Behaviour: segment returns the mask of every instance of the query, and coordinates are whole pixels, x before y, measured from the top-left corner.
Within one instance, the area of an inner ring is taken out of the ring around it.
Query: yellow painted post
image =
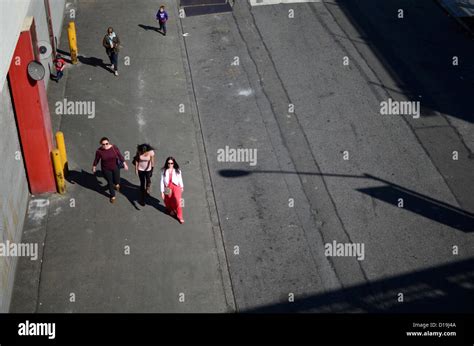
[[[61,161],[61,166],[63,169],[64,176],[67,176],[68,172],[68,164],[66,148],[65,143],[64,136],[63,132],[59,131],[57,131],[55,136],[56,140],[57,148],[59,150]]]
[[[77,59],[78,54],[77,41],[75,24],[73,21],[69,22],[68,31],[68,35],[70,51],[70,55],[72,64],[77,64],[78,62],[78,57]]]
[[[62,162],[60,154],[58,149],[53,149],[51,153],[52,157],[53,164],[55,176],[55,178],[57,185],[58,193],[63,194],[65,193],[65,180],[62,167]]]

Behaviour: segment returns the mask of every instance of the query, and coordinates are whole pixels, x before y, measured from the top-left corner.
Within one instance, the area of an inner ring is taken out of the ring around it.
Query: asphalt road
[[[364,0],[251,7],[246,1],[236,1],[233,13],[185,18],[181,20],[190,65],[198,111],[237,310],[259,312],[318,311],[367,311],[374,312],[473,311],[472,261],[474,245],[473,132],[470,98],[472,91],[474,49],[471,41],[433,1],[380,1]],[[421,116],[418,120],[409,115],[380,115],[381,103],[389,98],[400,101],[420,101]],[[325,244],[334,242],[364,244],[365,258],[325,256]],[[221,161],[217,154],[226,148],[257,150],[258,163]],[[459,56],[459,66],[452,65],[452,56]],[[398,18],[399,8],[404,9],[404,18]],[[458,152],[458,160],[453,160],[453,151]],[[289,18],[289,10],[294,10],[294,18]]]

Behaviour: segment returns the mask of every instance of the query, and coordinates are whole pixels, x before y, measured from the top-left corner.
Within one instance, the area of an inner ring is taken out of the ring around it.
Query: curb
[[[227,313],[232,313],[237,312],[236,304],[229,267],[226,250],[224,245],[223,234],[221,227],[215,199],[209,167],[206,154],[206,150],[203,137],[199,112],[196,97],[194,90],[194,83],[192,78],[191,69],[187,53],[187,48],[184,36],[180,41],[183,64],[187,82],[187,91],[190,103],[195,130],[196,139],[203,179],[205,185],[206,196],[213,232],[219,266],[219,271],[225,297]],[[178,35],[183,36],[184,30],[182,18],[175,13],[177,20]],[[177,11],[181,7],[177,3]]]

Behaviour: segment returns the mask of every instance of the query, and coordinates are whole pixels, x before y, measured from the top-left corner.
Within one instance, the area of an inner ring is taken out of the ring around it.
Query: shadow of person
[[[136,210],[140,210],[137,205],[138,204],[139,186],[131,183],[126,179],[122,177],[121,176],[120,185],[120,193],[125,196],[132,205]]]
[[[103,59],[95,58],[97,57],[92,57],[78,56],[78,60],[83,64],[92,66],[97,67],[97,66],[102,68],[111,73],[113,73],[113,71],[107,66],[111,66],[109,65],[104,63]]]
[[[110,198],[110,194],[107,192],[108,188],[107,184],[102,185],[97,178],[101,177],[105,179],[100,171],[95,174],[83,170],[79,171],[73,170],[69,170],[68,175],[67,173],[66,179],[69,183],[73,184],[77,184],[83,187],[99,193],[106,197]]]
[[[83,187],[96,192],[108,198],[112,197],[108,191],[108,184],[100,169],[94,174],[83,170],[79,171],[70,169],[65,179],[71,184],[77,184]],[[139,187],[121,176],[120,183],[120,189],[119,194],[125,196],[130,203],[136,210],[141,210],[138,206],[138,201],[140,192]],[[146,196],[145,205],[149,205],[162,212],[163,213],[168,214],[166,208],[162,205],[158,199],[152,196]]]
[[[151,26],[140,24],[138,24],[138,26],[147,31],[150,30],[152,30],[156,32],[160,32],[158,27]]]
[[[139,185],[131,184],[127,179],[121,178],[121,186],[120,191],[129,201],[133,205],[135,209],[140,210],[138,207],[138,202],[140,194],[140,189]],[[168,214],[166,208],[162,205],[158,199],[150,195],[145,198],[145,206],[149,205],[153,207],[163,213]]]
[[[145,200],[145,204],[149,205],[162,212],[163,213],[168,215],[168,212],[165,206],[160,203],[160,200],[150,195],[148,195]]]

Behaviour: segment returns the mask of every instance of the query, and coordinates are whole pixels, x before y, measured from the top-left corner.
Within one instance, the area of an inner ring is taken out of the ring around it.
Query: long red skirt
[[[181,198],[182,194],[181,187],[178,186],[172,183],[168,186],[172,189],[172,193],[171,197],[168,197],[165,193],[164,202],[166,207],[169,212],[172,211],[176,214],[178,219],[181,220],[183,219],[182,214]]]

